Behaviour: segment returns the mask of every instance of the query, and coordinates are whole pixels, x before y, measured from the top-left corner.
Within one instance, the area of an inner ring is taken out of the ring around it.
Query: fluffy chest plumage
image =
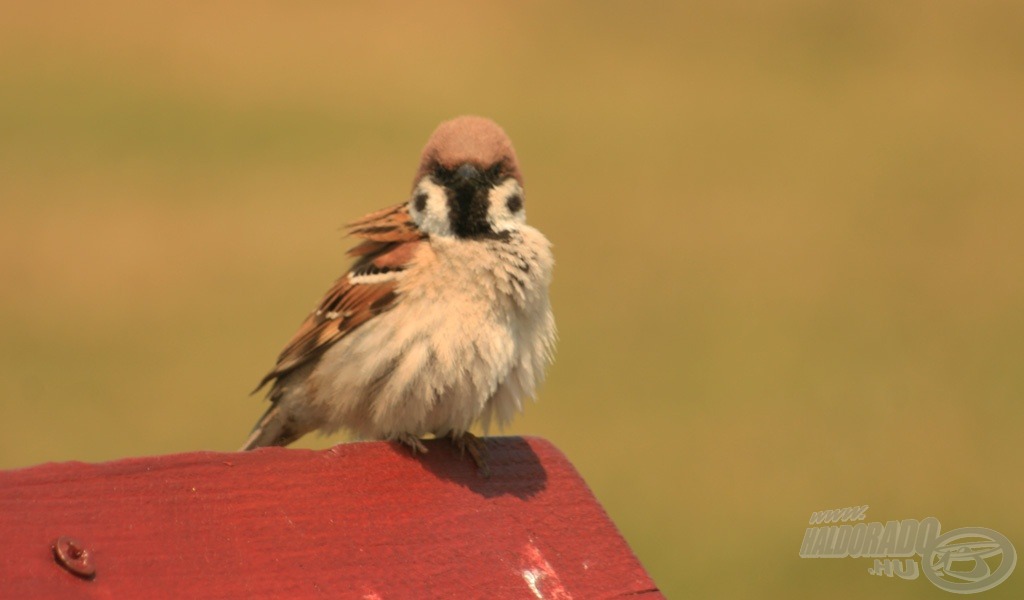
[[[352,332],[325,353],[314,372],[312,391],[333,427],[347,427],[366,437],[392,437],[403,433],[422,434],[466,431],[478,418],[489,419],[493,412],[501,423],[519,411],[523,397],[532,395],[551,356],[555,334],[547,293],[553,262],[548,241],[530,226],[499,240],[434,239],[422,245],[406,270],[396,275],[398,299],[392,308]]]

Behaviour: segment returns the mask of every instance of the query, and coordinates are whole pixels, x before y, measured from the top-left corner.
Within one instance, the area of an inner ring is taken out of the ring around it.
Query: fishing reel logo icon
[[[1015,549],[1007,537],[991,529],[976,527],[966,527],[949,531],[937,537],[922,552],[922,570],[927,579],[939,588],[952,593],[967,594],[977,593],[990,589],[1003,582],[1014,570],[1017,558]]]

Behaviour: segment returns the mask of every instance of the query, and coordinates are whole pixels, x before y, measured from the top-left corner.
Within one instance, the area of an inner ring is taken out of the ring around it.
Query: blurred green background
[[[797,556],[812,511],[869,503],[868,521],[936,516],[946,529],[976,525],[1001,531],[1024,553],[1024,411],[1024,4],[1017,2],[616,2],[394,3],[344,7],[328,2],[4,2],[0,5],[0,408],[0,469],[64,460],[102,461],[128,456],[238,447],[264,406],[247,395],[325,288],[347,263],[339,226],[367,212],[405,199],[422,145],[437,122],[461,113],[490,115],[511,133],[525,171],[529,219],[556,243],[555,308],[562,340],[542,396],[507,433],[547,436],[576,464],[658,584],[672,597],[950,597],[927,582],[868,576],[869,559],[809,560]],[[1024,573],[1017,573],[985,598],[1021,597]],[[323,447],[338,440],[310,437],[301,446]]]

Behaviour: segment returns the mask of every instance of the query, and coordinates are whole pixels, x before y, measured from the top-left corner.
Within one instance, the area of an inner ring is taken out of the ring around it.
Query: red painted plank
[[[199,453],[128,459],[104,464],[58,463],[0,473],[0,597],[151,598],[610,598],[620,596],[662,597],[574,468],[560,452],[544,439],[488,438],[492,478],[484,479],[444,441],[427,441],[430,453],[416,458],[399,445],[380,442],[344,444],[322,452],[268,448],[248,453]],[[90,551],[96,574],[92,581],[75,576],[58,565],[50,546],[59,536],[71,536]]]

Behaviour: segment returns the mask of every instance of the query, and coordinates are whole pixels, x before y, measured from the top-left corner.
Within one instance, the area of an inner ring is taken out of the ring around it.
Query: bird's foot
[[[413,434],[399,434],[395,439],[401,443],[409,447],[413,454],[426,454],[428,450],[419,437]]]
[[[462,457],[468,452],[476,464],[481,475],[486,478],[490,476],[490,472],[487,459],[487,449],[485,440],[468,432],[460,434],[449,433],[448,436],[452,443],[459,451]]]

